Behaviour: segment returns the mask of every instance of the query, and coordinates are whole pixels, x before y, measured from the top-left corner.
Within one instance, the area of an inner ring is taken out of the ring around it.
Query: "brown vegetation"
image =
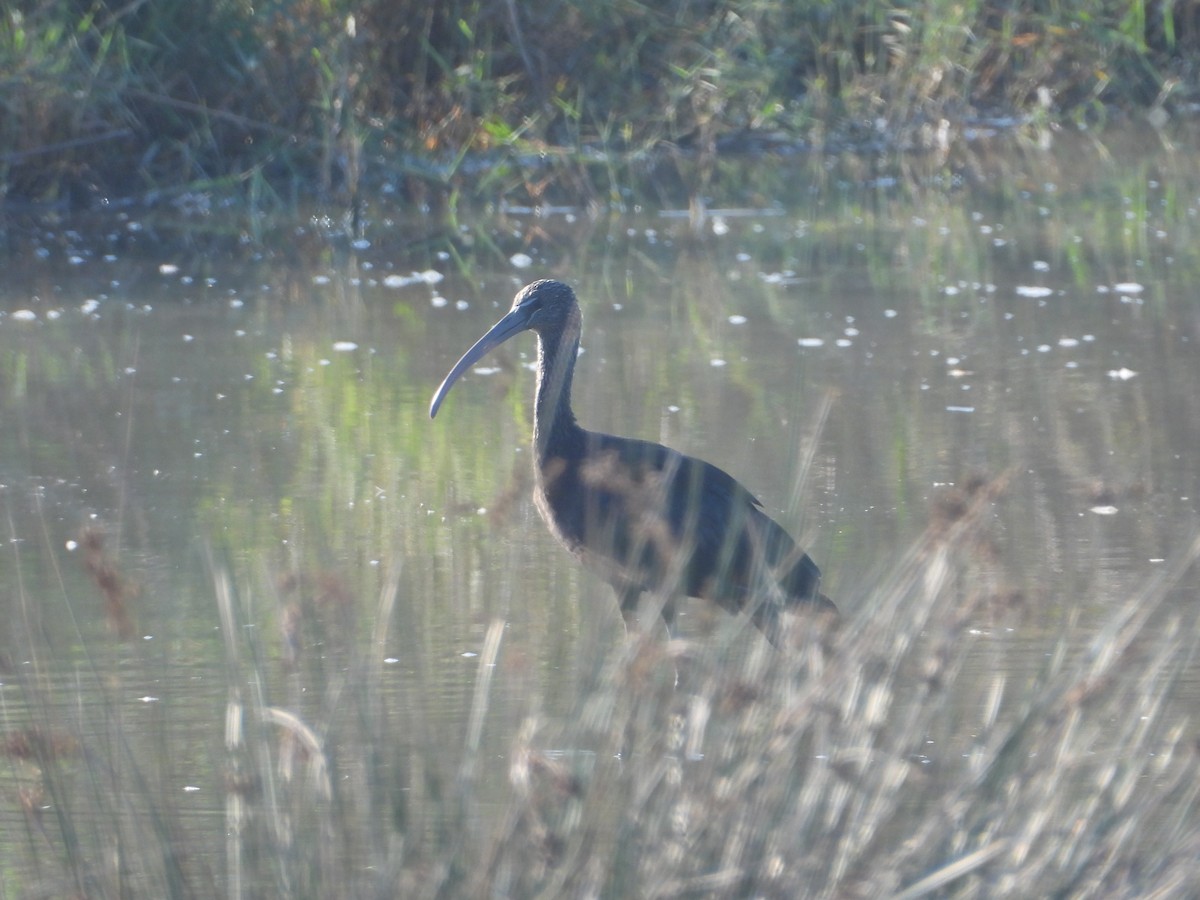
[[[1157,5],[1076,2],[1022,10],[993,4],[970,8],[934,0],[922,6],[795,4],[771,0],[655,4],[457,0],[439,4],[289,0],[260,7],[231,2],[205,4],[101,3],[25,3],[4,13],[0,30],[0,191],[7,200],[73,206],[164,194],[183,203],[189,191],[245,192],[259,199],[312,195],[355,203],[361,189],[401,178],[410,197],[466,187],[536,199],[548,190],[606,199],[615,176],[625,181],[656,159],[709,158],[719,154],[789,147],[857,146],[865,149],[954,140],[954,124],[996,115],[1017,120],[1102,121],[1114,107],[1154,110],[1160,121],[1191,103],[1200,34],[1194,10]],[[468,156],[486,163],[464,169]]]

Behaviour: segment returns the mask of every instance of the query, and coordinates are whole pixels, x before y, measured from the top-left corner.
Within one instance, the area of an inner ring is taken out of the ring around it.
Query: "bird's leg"
[[[674,600],[668,597],[663,602],[659,611],[661,617],[667,633],[668,640],[674,640],[677,636],[675,629],[676,610]]]
[[[635,587],[622,587],[614,585],[627,634],[632,630],[636,630],[638,625],[637,618],[641,590]]]
[[[627,633],[640,628],[640,616],[642,591],[638,586],[615,587]],[[676,610],[672,598],[663,598],[655,592],[654,597],[655,602],[653,612],[662,619],[667,635],[667,640],[676,638],[675,626]],[[648,601],[646,607],[651,607]]]
[[[758,602],[751,615],[752,621],[773,646],[778,649],[782,648],[784,638],[780,616],[780,605],[767,598]]]

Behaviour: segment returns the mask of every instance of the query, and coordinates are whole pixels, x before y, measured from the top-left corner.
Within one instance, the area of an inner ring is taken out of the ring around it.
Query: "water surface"
[[[434,423],[427,400],[451,363],[506,309],[517,286],[540,276],[570,280],[585,307],[574,407],[586,427],[661,441],[730,470],[811,551],[847,621],[866,621],[905,553],[973,482],[995,489],[962,595],[972,612],[959,715],[929,735],[919,763],[937,768],[969,754],[988,684],[1033,684],[1059,656],[1085,653],[1104,621],[1181,556],[1197,534],[1200,367],[1196,364],[1199,183],[1183,150],[1108,157],[1071,147],[1060,154],[979,155],[976,171],[923,171],[920,178],[798,181],[775,168],[765,176],[794,190],[767,204],[744,188],[713,199],[703,220],[671,209],[478,211],[455,233],[437,215],[379,211],[360,237],[332,234],[317,217],[287,225],[292,240],[261,251],[233,238],[158,239],[132,214],[85,231],[15,230],[0,299],[0,504],[8,539],[0,569],[2,721],[11,759],[0,809],[6,868],[18,892],[62,878],[61,854],[101,871],[111,814],[187,831],[192,853],[178,877],[228,888],[240,865],[231,831],[245,826],[231,797],[261,800],[254,767],[295,768],[367,812],[330,849],[369,861],[387,852],[386,828],[437,830],[435,810],[469,756],[484,804],[501,806],[509,790],[510,755],[522,723],[569,717],[601,654],[626,639],[611,596],[551,541],[529,503],[533,336],[513,340],[457,386]],[[705,653],[763,654],[753,630],[689,606],[682,629]],[[297,720],[242,726],[290,736],[275,761],[240,758],[237,706],[279,709]],[[16,743],[32,734],[58,739],[75,791],[49,796],[36,757]],[[503,638],[480,706],[480,655],[495,621]],[[1179,672],[1170,699],[1184,707],[1198,701],[1195,666]],[[363,747],[395,782],[355,781]],[[1195,602],[1195,572],[1170,588],[1170,605]],[[414,773],[410,748],[431,749],[443,768]],[[311,734],[334,761],[334,772],[312,771]],[[296,809],[295,829],[319,828]]]

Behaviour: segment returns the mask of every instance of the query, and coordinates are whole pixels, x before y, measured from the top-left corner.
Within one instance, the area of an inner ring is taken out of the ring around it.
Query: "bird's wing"
[[[821,574],[811,558],[796,546],[789,533],[764,513],[761,503],[728,473],[713,465],[655,443],[589,433],[588,471],[583,475],[592,488],[592,523],[604,523],[613,555],[639,571],[666,576],[673,563],[683,566],[679,574],[689,594],[698,596],[710,593],[723,604],[736,609],[741,597],[754,593],[765,575],[780,586],[790,599],[799,600],[816,594]],[[679,548],[687,548],[682,558],[676,554]]]
[[[685,455],[656,443],[596,434],[593,438],[591,457],[611,460],[612,487],[626,498],[625,507],[637,507],[642,513],[661,516],[676,541],[687,540],[694,543],[699,553],[716,554],[729,541],[737,539],[751,520],[762,519],[791,545],[786,533],[762,513],[762,504],[727,472],[705,461]]]

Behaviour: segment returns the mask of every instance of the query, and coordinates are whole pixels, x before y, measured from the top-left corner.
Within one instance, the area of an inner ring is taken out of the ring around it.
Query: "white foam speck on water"
[[[1014,289],[1018,296],[1030,298],[1043,298],[1051,295],[1053,292],[1051,288],[1043,286],[1029,285],[1019,285]]]
[[[444,275],[436,270],[429,269],[421,272],[412,272],[408,275],[392,274],[384,277],[382,283],[385,287],[396,289],[418,284],[433,285],[439,283],[444,279]]]

